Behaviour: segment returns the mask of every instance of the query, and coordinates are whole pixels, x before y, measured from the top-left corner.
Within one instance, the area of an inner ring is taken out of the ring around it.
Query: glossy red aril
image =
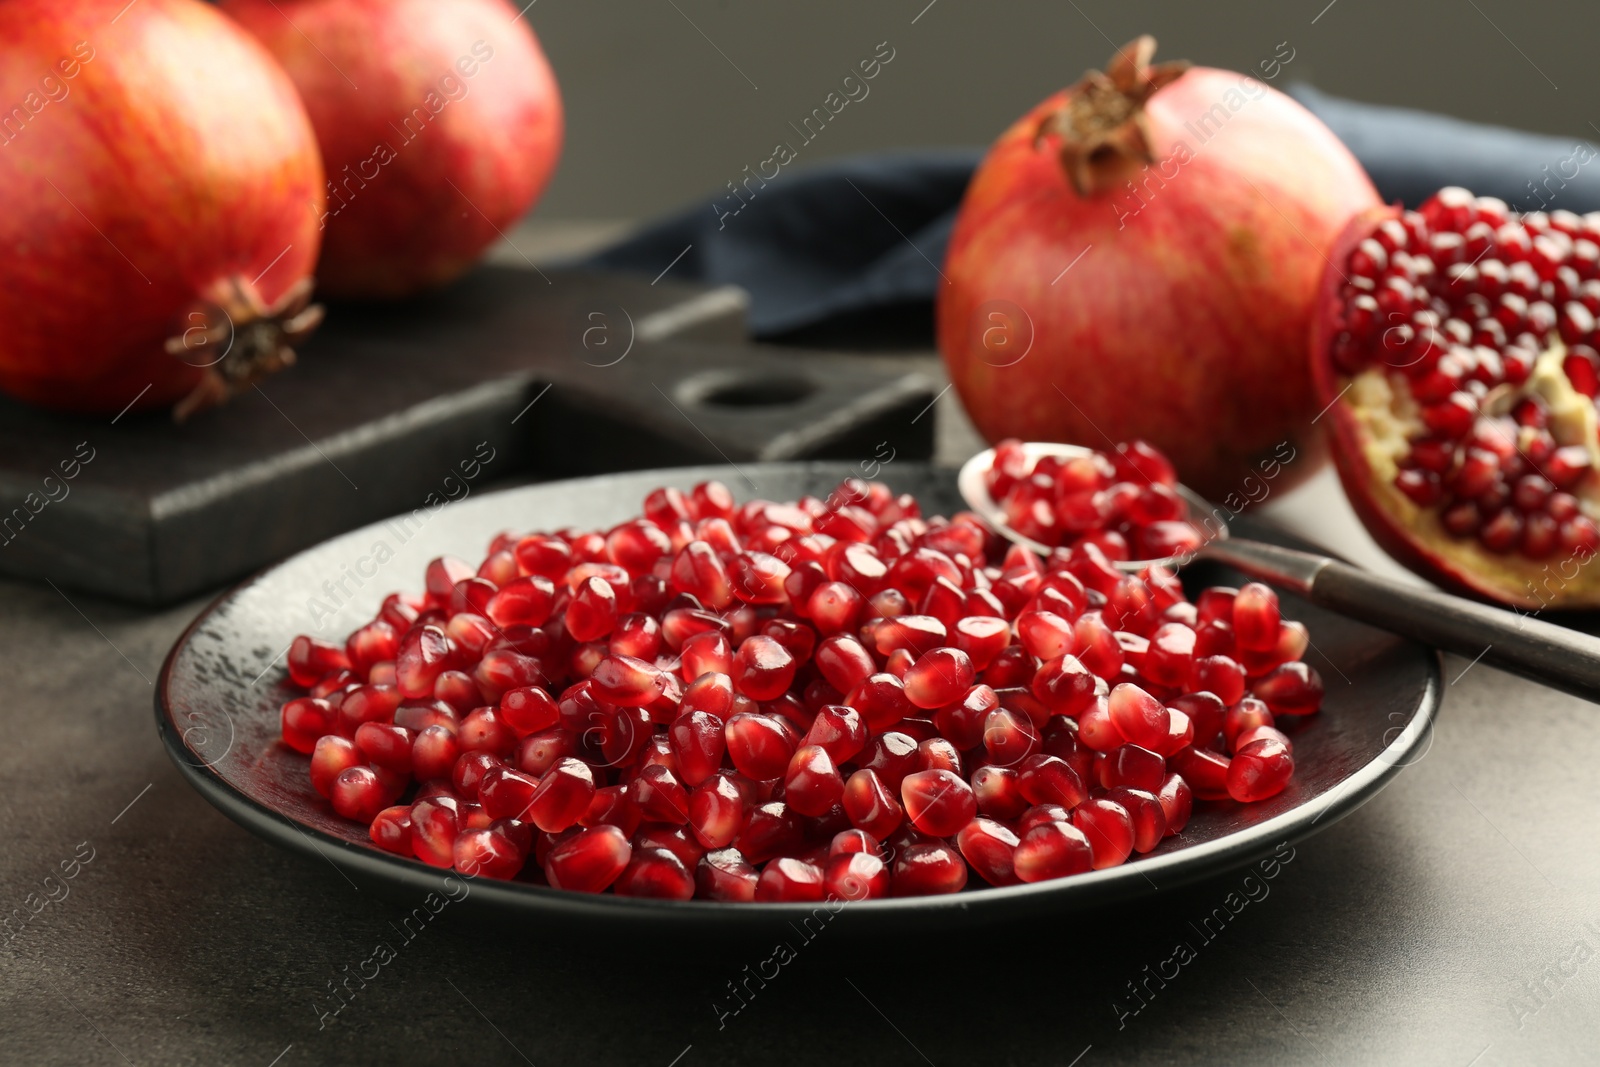
[[[1085,834],[1071,823],[1053,821],[1034,827],[1020,838],[1013,855],[1014,871],[1019,881],[1035,882],[1083,872],[1093,868],[1093,851]]]
[[[904,682],[907,697],[917,708],[934,709],[960,699],[974,681],[974,669],[968,655],[956,648],[945,647],[933,649],[922,655],[907,672]]]
[[[753,700],[770,701],[787,691],[794,677],[797,665],[787,648],[771,637],[758,635],[745,639],[739,646],[733,658],[732,680],[736,689]]]
[[[413,856],[411,807],[403,804],[383,809],[372,821],[369,832],[372,841],[383,850],[409,858]]]
[[[1112,688],[1108,700],[1108,707],[1113,725],[1126,741],[1153,750],[1163,748],[1170,729],[1170,716],[1166,708],[1146,691],[1130,683],[1122,683]]]
[[[626,868],[613,884],[613,892],[620,896],[646,897],[659,899],[688,900],[693,897],[696,889],[695,877],[680,857],[665,849],[649,848],[634,851]]]
[[[586,763],[570,757],[562,757],[540,777],[538,786],[531,798],[524,819],[531,822],[546,832],[557,832],[577,823],[587,810],[593,798],[595,789],[593,773]]]
[[[440,626],[429,625],[412,628],[402,638],[396,660],[396,681],[401,695],[408,699],[432,697],[438,676],[452,666],[456,652],[454,644]]]
[[[841,799],[842,807],[853,825],[879,838],[885,837],[900,826],[904,818],[904,812],[893,790],[874,769],[863,767],[853,772],[845,785]],[[898,790],[898,781],[893,788]]]
[[[968,864],[956,848],[940,842],[926,842],[906,846],[898,850],[892,864],[891,894],[895,896],[933,895],[959,892],[966,886],[968,877]]]
[[[1082,832],[1091,849],[1093,869],[1103,869],[1119,865],[1126,861],[1133,850],[1134,842],[1133,820],[1125,808],[1107,797],[1097,797],[1087,800],[1072,811],[1072,824]]]
[[[696,893],[701,899],[729,902],[749,902],[754,900],[760,873],[734,848],[707,852],[696,866]]]
[[[461,833],[454,842],[453,863],[457,870],[470,876],[479,876],[497,879],[510,879],[516,876],[527,861],[528,851],[519,848],[509,836],[493,829],[473,829]]]
[[[824,868],[824,887],[826,897],[849,902],[880,898],[888,895],[891,885],[890,869],[881,856],[865,852],[856,851],[831,855]]]
[[[1294,770],[1293,758],[1287,746],[1279,740],[1264,738],[1246,745],[1235,754],[1229,766],[1227,777],[1227,789],[1230,796],[1241,802],[1256,802],[1275,795],[1284,789]]]
[[[1322,680],[1316,671],[1303,662],[1290,662],[1279,667],[1252,683],[1252,692],[1267,705],[1274,715],[1300,715],[1314,713],[1320,708],[1324,692]]]
[[[804,739],[804,744],[818,746],[825,750],[836,765],[849,762],[865,747],[868,736],[866,723],[856,709],[843,705],[826,705],[819,710]]]
[[[784,779],[785,801],[791,809],[802,815],[820,817],[841,801],[844,788],[843,780],[834,761],[822,746],[808,744],[797,749],[791,759]]]
[[[725,727],[725,738],[728,754],[735,767],[752,780],[763,781],[777,778],[785,772],[797,746],[797,739],[792,728],[785,725],[781,719],[764,714],[740,713],[730,718]]]
[[[999,886],[1014,884],[1019,880],[1014,869],[1014,856],[1020,839],[1009,827],[992,819],[979,817],[974,819],[959,831],[956,840],[961,853],[977,874],[988,884]]]
[[[907,816],[917,829],[930,836],[945,837],[953,835],[977,814],[976,800],[970,785],[955,772],[945,769],[931,769],[907,775],[901,785],[901,796]]]
[[[817,668],[828,683],[841,693],[850,693],[877,672],[877,666],[872,656],[856,637],[844,634],[837,634],[827,638],[818,645],[812,657]]]
[[[598,893],[610,886],[627,867],[632,857],[632,848],[626,836],[616,826],[605,825],[586,829],[557,843],[546,856],[543,865],[546,877],[552,887],[579,892]]]
[[[762,869],[754,895],[757,901],[807,901],[822,901],[826,891],[823,869],[799,859],[786,857],[772,860]]]

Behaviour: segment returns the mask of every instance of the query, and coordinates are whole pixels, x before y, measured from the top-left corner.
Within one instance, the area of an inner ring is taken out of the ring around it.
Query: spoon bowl
[[[1019,532],[1010,526],[1003,510],[989,492],[986,477],[994,464],[995,450],[991,448],[972,456],[960,469],[957,480],[958,489],[964,501],[1002,536],[1041,555],[1048,556],[1052,548]],[[1180,484],[1174,488],[1190,510],[1189,524],[1200,534],[1202,544],[1229,539],[1228,525],[1216,517],[1212,505],[1192,490]],[[1047,457],[1067,459],[1090,455],[1094,450],[1081,446],[1051,442],[1029,442],[1022,445],[1023,453],[1033,463]],[[1157,559],[1113,561],[1118,570],[1135,574],[1149,566],[1164,566],[1175,569],[1196,557],[1192,552]],[[1214,526],[1196,522],[1193,515],[1213,511]]]

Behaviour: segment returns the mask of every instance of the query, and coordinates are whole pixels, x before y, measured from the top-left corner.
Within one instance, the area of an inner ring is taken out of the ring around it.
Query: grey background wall
[[[1286,40],[1296,55],[1278,83],[1297,77],[1339,95],[1600,141],[1600,70],[1591,51],[1600,36],[1600,5],[1588,0],[1333,0],[1231,0],[1216,3],[1091,0],[817,0],[784,4],[751,0],[536,0],[526,11],[551,58],[565,93],[569,129],[565,160],[537,215],[546,218],[639,218],[710,198],[721,185],[768,156],[776,142],[885,39],[896,52],[864,100],[850,105],[804,150],[797,166],[853,152],[922,146],[985,144],[1029,106],[1106,60],[1115,48],[1143,31],[1157,35],[1163,56],[1248,71]]]

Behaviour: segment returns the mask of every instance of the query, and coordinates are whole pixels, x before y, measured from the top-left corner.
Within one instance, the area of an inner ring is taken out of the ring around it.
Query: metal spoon
[[[1175,569],[1197,559],[1222,563],[1258,580],[1291,591],[1327,609],[1429,645],[1489,663],[1591,701],[1600,702],[1600,639],[1519,613],[1381,577],[1326,556],[1229,536],[1227,525],[1208,501],[1181,485],[1177,488],[1195,516],[1211,516],[1202,530],[1203,544],[1194,553],[1157,560],[1119,562],[1118,568],[1132,573],[1157,563]],[[958,473],[958,487],[967,504],[1005,538],[1046,555],[1051,549],[1011,529],[1002,510],[990,496],[984,478],[995,460],[992,448],[972,457]],[[1089,454],[1088,448],[1054,443],[1027,443],[1023,448],[1034,461],[1048,455],[1067,458]]]

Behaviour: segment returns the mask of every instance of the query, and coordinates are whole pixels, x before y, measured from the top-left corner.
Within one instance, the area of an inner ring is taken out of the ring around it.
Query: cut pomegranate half
[[[1377,541],[1403,564],[1441,585],[1476,597],[1528,608],[1579,608],[1600,605],[1600,571],[1585,567],[1600,547],[1600,414],[1600,324],[1600,213],[1512,213],[1503,202],[1446,187],[1415,210],[1379,209],[1352,220],[1331,255],[1312,341],[1317,386],[1326,409],[1338,470],[1353,507]]]

